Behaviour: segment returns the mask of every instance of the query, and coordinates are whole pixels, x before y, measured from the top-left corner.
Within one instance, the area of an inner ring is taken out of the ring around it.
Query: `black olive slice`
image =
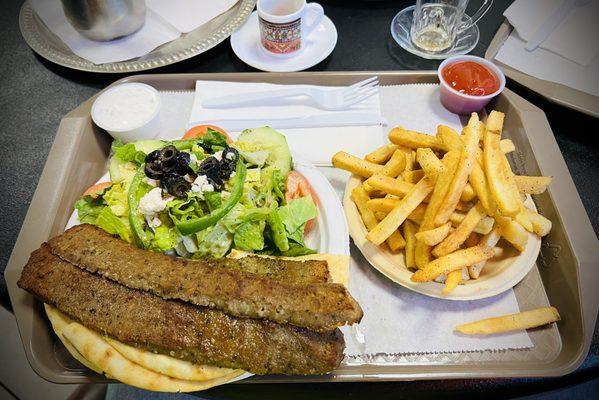
[[[160,155],[160,150],[154,150],[145,157],[145,162],[146,164],[155,162],[156,161],[157,161]]]
[[[145,166],[144,171],[146,176],[152,179],[161,179],[163,175],[163,172],[161,167],[159,163],[155,161],[156,162],[146,163]]]

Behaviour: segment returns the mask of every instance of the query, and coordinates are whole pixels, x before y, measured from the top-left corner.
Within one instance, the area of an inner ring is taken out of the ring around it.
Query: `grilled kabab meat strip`
[[[343,358],[344,340],[339,330],[319,333],[291,325],[284,325],[265,320],[233,317],[221,311],[193,305],[175,300],[165,300],[152,294],[129,288],[78,268],[52,254],[48,245],[44,245],[34,252],[22,273],[18,285],[87,327],[125,343],[199,364],[208,364],[222,367],[243,369],[256,374],[322,374],[336,369]]]
[[[233,316],[268,319],[281,323],[287,323],[321,332],[331,330],[347,323],[359,322],[363,314],[361,308],[343,285],[332,283],[295,284],[244,271],[238,268],[226,268],[228,262],[221,259],[197,260],[182,259],[140,249],[112,236],[95,226],[86,223],[72,228],[49,241],[52,253],[69,262],[92,273],[97,273],[128,287],[145,291],[167,299],[178,299],[198,305],[219,309]]]

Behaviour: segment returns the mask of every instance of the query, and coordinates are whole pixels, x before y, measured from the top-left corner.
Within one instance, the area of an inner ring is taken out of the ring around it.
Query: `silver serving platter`
[[[19,17],[19,24],[22,35],[27,44],[39,55],[54,63],[77,70],[105,73],[126,73],[147,70],[172,64],[193,57],[210,49],[226,39],[240,26],[244,23],[255,7],[256,0],[239,0],[231,9],[191,32],[182,35],[177,39],[158,47],[144,56],[126,61],[101,64],[95,64],[74,54],[65,43],[49,30],[27,2],[23,4]]]

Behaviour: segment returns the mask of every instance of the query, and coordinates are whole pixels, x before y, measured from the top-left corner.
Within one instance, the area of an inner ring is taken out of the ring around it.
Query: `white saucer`
[[[337,40],[337,31],[335,26],[331,20],[325,15],[320,23],[305,39],[304,48],[295,56],[288,58],[279,58],[268,55],[261,47],[259,33],[257,12],[253,12],[244,25],[231,35],[231,45],[234,52],[243,62],[253,67],[264,71],[277,72],[292,72],[304,70],[313,66],[319,63],[327,57],[334,50]]]

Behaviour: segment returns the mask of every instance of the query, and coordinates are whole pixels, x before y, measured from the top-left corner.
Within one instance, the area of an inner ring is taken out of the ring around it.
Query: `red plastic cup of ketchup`
[[[499,68],[492,63],[480,57],[464,55],[449,58],[442,62],[438,69],[438,75],[440,82],[440,99],[445,108],[454,113],[465,115],[479,111],[485,107],[491,99],[503,91],[505,84],[505,77]]]

